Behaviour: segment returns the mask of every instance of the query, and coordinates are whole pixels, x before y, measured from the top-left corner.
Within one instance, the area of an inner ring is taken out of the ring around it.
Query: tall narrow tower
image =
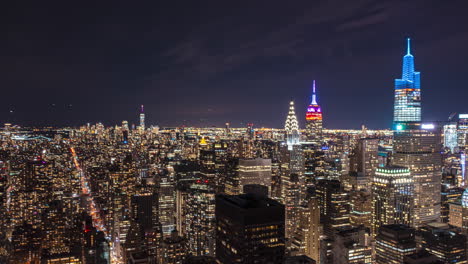
[[[145,129],[145,118],[144,109],[144,105],[141,105],[140,118],[140,129],[143,130]]]
[[[421,104],[420,81],[420,73],[414,71],[414,58],[410,51],[410,41],[408,38],[407,47],[407,53],[403,59],[403,64],[402,79],[395,79],[395,86],[394,124],[393,165],[409,168],[414,184],[413,199],[413,203],[411,211],[412,226],[417,228],[429,222],[438,221],[440,216],[441,200],[440,194],[441,178],[441,141],[440,137],[441,133],[440,128],[435,124],[421,124]]]
[[[321,107],[317,104],[316,92],[315,79],[313,82],[313,89],[312,100],[310,104],[307,109],[306,116],[306,130],[307,140],[317,145],[321,145],[322,135],[322,126],[323,128],[322,119],[322,112]]]
[[[293,145],[299,145],[300,136],[299,131],[299,126],[297,118],[295,112],[294,103],[292,100],[290,103],[289,111],[286,120],[285,125],[285,129],[287,140],[288,149],[292,151]]]
[[[408,37],[407,42],[407,54],[403,58],[402,76],[401,79],[395,79],[395,90],[394,113],[393,122],[394,120],[394,128],[398,127],[399,124],[407,122],[421,122],[421,103],[420,80],[420,72],[415,72],[414,67],[414,56],[410,52],[410,40]]]

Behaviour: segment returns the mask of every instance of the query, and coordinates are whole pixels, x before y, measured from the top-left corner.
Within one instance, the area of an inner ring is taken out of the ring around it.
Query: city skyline
[[[275,118],[283,113],[282,105],[291,99],[295,101],[298,116],[303,116],[310,97],[310,92],[314,78],[320,84],[319,95],[324,110],[324,128],[359,128],[362,123],[370,128],[390,128],[392,121],[392,79],[398,77],[397,71],[403,51],[403,38],[410,36],[417,47],[418,69],[425,74],[423,79],[425,110],[423,114],[427,120],[445,120],[453,112],[466,112],[463,106],[468,81],[463,77],[468,55],[464,48],[468,42],[468,35],[455,29],[465,22],[463,1],[454,1],[449,5],[434,1],[422,6],[420,1],[395,3],[367,1],[354,3],[335,1],[334,4],[308,4],[287,8],[271,3],[261,20],[256,15],[258,10],[265,10],[264,5],[260,3],[228,8],[222,5],[214,5],[209,8],[195,8],[201,13],[178,12],[178,8],[169,4],[148,7],[115,5],[109,9],[104,5],[89,9],[78,8],[62,12],[63,6],[46,7],[32,6],[10,6],[8,14],[8,40],[2,43],[3,50],[8,52],[2,63],[1,84],[5,91],[4,97],[10,100],[0,108],[0,120],[22,125],[78,126],[87,123],[103,122],[106,126],[119,124],[123,119],[138,125],[138,105],[145,104],[146,124],[164,126],[222,126],[226,121],[237,127],[253,122],[257,127],[282,127],[282,121]],[[221,29],[229,33],[220,38],[212,38]],[[168,18],[176,18],[178,23],[167,26]],[[90,27],[85,18],[95,19],[94,27]],[[335,5],[342,5],[342,11],[335,13]],[[301,117],[299,122],[301,129],[306,125]],[[443,105],[452,105],[450,110],[444,109]]]
[[[314,79],[307,113],[298,118],[295,101],[289,101],[289,111],[283,111],[284,129],[258,129],[251,123],[239,128],[227,123],[222,127],[155,127],[148,124],[145,105],[139,105],[138,127],[130,120],[122,120],[119,125],[109,126],[99,123],[72,128],[32,128],[5,124],[0,134],[0,262],[15,264],[25,263],[72,264],[191,264],[202,263],[347,264],[428,263],[467,263],[468,210],[466,180],[466,152],[468,148],[468,114],[460,114],[445,122],[429,123],[423,122],[421,91],[420,72],[416,70],[409,37],[399,79],[395,79],[393,129],[374,130],[363,127],[359,130],[322,129],[328,107],[319,98]],[[300,119],[306,122],[306,127],[300,130]]]

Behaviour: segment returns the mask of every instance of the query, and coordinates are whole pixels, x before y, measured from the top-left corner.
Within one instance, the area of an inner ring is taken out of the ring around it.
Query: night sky
[[[35,1],[30,5],[22,1],[9,1],[1,6],[0,81],[2,102],[0,106],[0,122],[11,122],[22,125],[66,125],[77,126],[87,123],[103,122],[106,126],[120,124],[122,119],[137,124],[140,104],[145,104],[147,125],[174,126],[184,125],[207,126],[223,126],[226,121],[237,127],[252,121],[256,127],[283,127],[290,99],[295,99],[300,126],[304,127],[305,107],[309,104],[313,78],[317,81],[318,99],[324,113],[324,126],[328,128],[357,128],[364,124],[371,128],[388,128],[392,124],[393,80],[401,76],[401,64],[405,49],[405,37],[411,37],[417,71],[421,71],[423,120],[445,120],[453,112],[468,113],[468,0],[310,0],[306,1],[149,1],[89,1]]]

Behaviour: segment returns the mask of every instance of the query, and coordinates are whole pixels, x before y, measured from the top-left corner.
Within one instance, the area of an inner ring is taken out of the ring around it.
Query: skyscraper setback
[[[318,145],[321,143],[322,137],[322,131],[323,127],[322,120],[322,111],[320,106],[318,105],[317,101],[315,81],[314,79],[313,84],[313,90],[312,99],[310,104],[307,109],[306,116],[306,128],[307,140]]]
[[[420,80],[420,72],[415,72],[414,67],[414,56],[410,52],[410,40],[408,37],[407,42],[407,54],[403,58],[403,62],[402,79],[395,79],[395,91],[394,112],[394,116],[393,120],[395,125],[402,122],[421,122],[421,103]]]
[[[421,124],[421,103],[420,80],[420,73],[414,71],[414,57],[410,53],[410,40],[408,39],[407,53],[403,59],[403,70],[402,79],[395,79],[395,86],[394,126],[393,165],[402,166],[410,169],[414,184],[414,200],[412,212],[413,222],[414,227],[418,227],[425,223],[439,220],[441,199],[441,195],[434,195],[436,192],[440,194],[441,174],[441,157],[440,153],[441,147],[441,132],[436,124]]]

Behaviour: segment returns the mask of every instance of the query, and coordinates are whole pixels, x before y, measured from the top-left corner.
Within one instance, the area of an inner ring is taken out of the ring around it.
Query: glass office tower
[[[394,125],[397,125],[402,122],[421,122],[421,103],[420,80],[420,72],[414,72],[414,58],[410,51],[410,40],[408,37],[407,42],[407,54],[403,58],[403,62],[402,79],[395,79],[395,92],[394,115]]]

